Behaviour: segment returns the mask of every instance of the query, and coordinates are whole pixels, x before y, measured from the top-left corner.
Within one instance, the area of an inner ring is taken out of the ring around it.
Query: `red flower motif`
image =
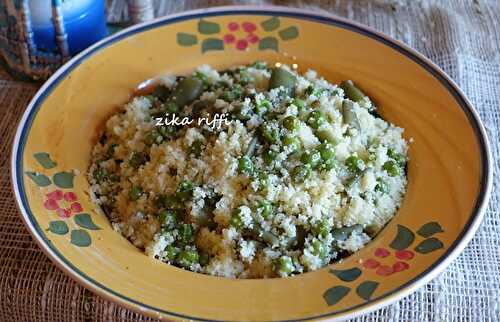
[[[230,44],[235,42],[236,38],[233,34],[226,34],[223,38],[225,44]]]
[[[243,39],[239,39],[236,44],[236,48],[239,50],[245,50],[247,48],[248,44],[247,40]]]
[[[413,258],[414,257],[414,253],[412,251],[408,250],[399,250],[397,251],[396,251],[395,255],[398,259],[405,260],[409,260]]]
[[[243,22],[242,27],[244,31],[249,33],[253,32],[257,29],[255,24],[250,22]]]
[[[47,199],[44,203],[44,207],[48,210],[55,210],[59,208],[59,206],[56,200],[54,199]]]
[[[369,269],[373,269],[378,267],[380,264],[377,260],[369,258],[370,259],[365,260],[363,264],[364,267]]]
[[[228,25],[228,29],[231,31],[235,31],[239,29],[239,24],[236,22],[230,22]]]
[[[73,204],[72,202],[70,209],[71,207],[71,211],[77,213],[82,211],[83,209],[80,203],[76,202],[74,202]]]
[[[251,33],[246,36],[247,41],[252,44],[257,43],[259,41],[259,37],[256,35],[252,33]]]
[[[392,267],[386,265],[382,265],[378,267],[376,271],[376,274],[383,276],[387,276],[391,275],[394,271]]]
[[[61,200],[63,197],[63,192],[61,190],[57,189],[57,190],[51,192],[46,195],[47,198],[53,200]]]
[[[72,202],[77,200],[77,197],[75,193],[73,192],[68,192],[64,193],[64,200],[69,201],[67,202]]]
[[[71,215],[71,209],[64,209],[60,208],[56,210],[56,213],[62,218],[69,218]]]
[[[390,253],[387,249],[381,248],[377,248],[374,253],[375,256],[378,257],[384,258],[390,255]]]
[[[392,267],[393,271],[395,272],[399,272],[405,270],[409,268],[409,264],[405,262],[397,261],[399,262],[394,263]]]

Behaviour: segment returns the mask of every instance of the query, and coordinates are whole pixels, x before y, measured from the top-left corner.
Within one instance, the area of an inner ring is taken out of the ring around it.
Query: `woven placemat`
[[[374,0],[370,1],[278,1],[273,4],[303,7],[330,12],[371,26],[410,45],[434,61],[450,75],[466,93],[478,110],[485,125],[492,144],[495,169],[495,179],[493,195],[483,223],[472,241],[460,257],[437,278],[411,295],[389,306],[357,319],[361,321],[500,321],[500,221],[498,179],[500,148],[498,133],[500,126],[500,3],[495,0],[467,0],[441,1],[419,0],[405,1]],[[10,148],[16,125],[25,107],[36,90],[35,85],[0,79],[0,321],[147,321],[151,320],[100,298],[77,284],[55,267],[33,241],[21,220],[11,192],[9,166]],[[154,0],[156,15],[215,5],[230,4],[242,4],[244,1],[164,1]],[[128,18],[124,0],[108,0],[110,21],[119,22]],[[250,1],[259,4],[264,1]]]

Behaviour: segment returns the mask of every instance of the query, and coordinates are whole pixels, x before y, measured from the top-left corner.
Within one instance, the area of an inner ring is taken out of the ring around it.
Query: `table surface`
[[[498,174],[500,146],[498,140],[500,122],[500,0],[456,0],[452,1],[426,0],[306,1],[230,1],[204,0],[168,1],[154,0],[156,16],[197,8],[219,5],[252,3],[257,4],[270,3],[292,7],[301,7],[331,13],[366,24],[413,47],[436,63],[457,82],[478,110],[487,130],[492,145],[495,179]],[[20,220],[10,186],[9,155],[16,125],[29,101],[39,87],[35,84],[14,81],[5,71],[0,70],[0,203],[3,207],[0,216],[0,321],[148,321],[152,320],[98,297],[73,281],[52,264],[37,246]],[[393,304],[357,319],[361,321],[500,321],[500,220],[498,184],[495,180],[491,201],[480,229],[463,253],[437,278],[411,295]],[[125,0],[107,0],[109,22],[125,22],[128,18]]]

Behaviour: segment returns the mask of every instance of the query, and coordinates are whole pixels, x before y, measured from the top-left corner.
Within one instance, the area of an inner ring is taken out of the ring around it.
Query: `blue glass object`
[[[29,4],[31,15],[31,22],[34,42],[38,50],[48,52],[56,52],[58,48],[53,20],[53,6],[60,9],[62,14],[64,30],[67,36],[67,42],[70,55],[74,55],[103,38],[107,35],[105,8],[104,0],[30,0]]]

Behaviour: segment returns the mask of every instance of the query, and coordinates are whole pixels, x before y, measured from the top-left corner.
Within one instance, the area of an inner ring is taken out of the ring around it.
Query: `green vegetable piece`
[[[305,107],[305,102],[303,100],[296,98],[295,97],[292,101],[292,104],[296,106],[297,107],[299,111],[304,109]]]
[[[110,159],[113,158],[115,151],[115,150],[118,145],[117,143],[111,143],[108,147],[108,148],[106,152],[106,159]]]
[[[295,76],[290,72],[280,67],[272,68],[271,75],[269,82],[269,90],[283,86],[287,93],[291,97],[295,97],[295,86],[297,81]]]
[[[310,167],[314,169],[315,168],[320,164],[321,160],[321,156],[319,152],[315,150],[311,150],[313,151],[310,151],[303,153],[301,157],[301,161],[305,164],[310,166]]]
[[[146,135],[145,140],[145,144],[149,146],[153,145],[154,144],[159,144],[163,141],[163,137],[157,128],[154,128]]]
[[[313,254],[323,259],[327,256],[327,249],[325,245],[319,240],[315,239],[312,244],[313,248]]]
[[[264,100],[256,104],[255,109],[256,113],[260,115],[264,114],[267,111],[271,108],[271,104],[268,100]]]
[[[142,188],[139,186],[133,186],[129,192],[129,199],[133,201],[136,201],[142,196],[143,192]]]
[[[195,140],[189,148],[189,153],[193,155],[197,158],[201,156],[201,153],[203,149],[204,145],[202,140]]]
[[[199,261],[199,255],[197,251],[195,250],[185,250],[183,251],[182,251],[178,254],[176,259],[179,265],[184,268],[188,269],[194,264],[198,263]]]
[[[387,171],[388,174],[392,177],[394,177],[400,175],[401,170],[400,169],[398,165],[397,165],[395,161],[390,160],[386,162],[385,162],[383,166],[383,169]]]
[[[301,183],[305,181],[306,179],[310,177],[311,173],[311,166],[307,164],[305,165],[295,167],[292,171],[292,175],[293,179],[296,183]]]
[[[329,171],[337,167],[337,163],[335,159],[333,158],[326,160],[321,164],[321,170],[328,171]]]
[[[107,171],[103,168],[99,166],[94,170],[93,175],[93,176],[97,183],[101,183],[105,181],[108,178]]]
[[[315,110],[310,113],[308,118],[307,120],[307,124],[312,127],[312,128],[317,129],[326,122],[326,119],[323,113],[322,112],[318,110]]]
[[[327,221],[324,220],[320,222],[314,227],[313,231],[316,235],[321,236],[325,238],[330,232],[330,226]]]
[[[271,246],[274,245],[278,245],[279,243],[279,238],[277,237],[272,233],[268,231],[264,231],[262,234],[262,240],[266,242],[267,244]]]
[[[300,123],[298,119],[294,116],[288,116],[284,119],[283,120],[283,126],[290,131],[296,131],[299,129],[300,125]]]
[[[355,102],[359,102],[363,100],[366,96],[359,88],[355,86],[351,80],[346,80],[348,81],[343,81],[340,85],[340,86],[344,91],[346,97]]]
[[[208,253],[204,252],[200,253],[199,262],[201,266],[205,266],[209,264],[210,258]]]
[[[252,64],[252,67],[256,69],[263,70],[267,68],[267,64],[263,61],[257,61]]]
[[[358,157],[354,155],[349,157],[345,160],[345,164],[351,173],[358,173],[364,169],[365,165],[363,160]]]
[[[179,227],[178,232],[179,230],[179,237],[180,241],[186,244],[192,242],[193,240],[193,226],[192,228],[191,224],[183,224]]]
[[[240,84],[235,84],[233,87],[224,91],[221,97],[225,101],[230,103],[237,100],[241,98],[243,94],[243,89]]]
[[[270,149],[269,149],[265,151],[262,157],[266,165],[271,166],[275,163],[278,153]]]
[[[183,180],[179,185],[176,191],[176,197],[183,201],[186,200],[190,199],[192,196],[194,187],[192,182],[188,180]]]
[[[253,163],[250,157],[246,156],[243,156],[238,159],[238,172],[244,174],[251,175],[253,172],[254,168]]]
[[[279,134],[278,129],[274,126],[272,126],[276,124],[272,123],[264,122],[266,123],[261,124],[259,128],[259,132],[260,136],[264,141],[269,143],[272,144],[277,142],[279,138]]]
[[[173,262],[177,256],[179,252],[173,245],[168,245],[165,250],[167,254],[167,259],[168,257],[169,261]]]
[[[301,147],[301,143],[300,139],[296,136],[290,135],[285,135],[285,136],[282,141],[283,145],[287,147],[288,147],[288,151],[291,153],[294,153],[299,151]]]
[[[392,149],[388,149],[387,154],[388,156],[396,161],[399,166],[403,168],[405,166],[406,162],[406,157],[402,154],[396,152]]]
[[[344,122],[345,123],[359,131],[361,128],[359,120],[357,115],[354,110],[354,104],[353,102],[348,100],[344,100],[342,104],[342,114]]]
[[[187,105],[191,103],[195,100],[202,94],[203,90],[203,82],[198,78],[193,76],[189,76],[180,81],[177,85],[172,92],[171,96],[167,103],[174,103],[178,108],[182,108]]]
[[[335,149],[333,145],[329,143],[322,143],[319,148],[319,152],[323,161],[327,161],[333,159],[335,156]]]
[[[270,202],[266,200],[262,200],[259,204],[259,206],[257,209],[258,211],[264,219],[266,219],[271,215],[273,211],[273,207],[271,203]]]
[[[231,226],[237,229],[241,229],[243,226],[243,224],[240,213],[241,212],[240,209],[235,209],[233,212],[229,222],[230,226]]]
[[[131,166],[136,169],[147,162],[147,157],[144,153],[140,152],[134,151],[129,161],[130,166]]]
[[[281,276],[287,276],[295,270],[292,259],[288,256],[281,256],[278,260],[277,264],[277,268],[278,272]]]
[[[375,191],[379,192],[383,194],[387,194],[389,192],[390,188],[387,182],[381,178],[377,178],[377,183],[375,187]]]
[[[177,223],[177,216],[175,212],[171,210],[164,209],[158,213],[158,219],[161,225],[166,227],[173,228]]]

